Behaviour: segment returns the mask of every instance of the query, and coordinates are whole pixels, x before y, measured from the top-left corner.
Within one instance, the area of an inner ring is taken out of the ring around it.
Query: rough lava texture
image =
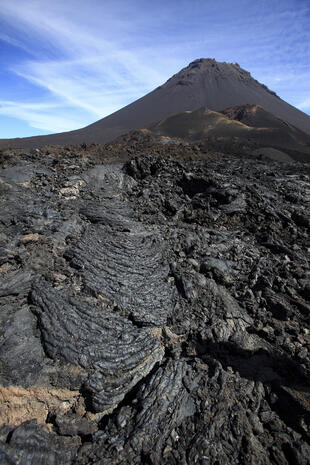
[[[148,141],[138,137],[129,144],[124,140],[110,146],[50,147],[29,151],[8,151],[2,154],[0,183],[0,463],[6,465],[152,465],[294,465],[310,465],[310,238],[310,167],[303,162],[283,163],[205,152],[197,145]]]

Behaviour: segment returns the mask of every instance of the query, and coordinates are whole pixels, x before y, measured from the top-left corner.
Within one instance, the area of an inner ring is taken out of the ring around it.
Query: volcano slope
[[[4,465],[161,464],[181,464],[308,465],[310,455],[310,361],[310,242],[309,238],[310,168],[307,164],[267,162],[211,153],[201,153],[196,146],[144,145],[145,156],[133,156],[123,163],[124,151],[117,145],[106,147],[67,147],[3,153],[0,177],[0,296],[1,310],[0,463]]]

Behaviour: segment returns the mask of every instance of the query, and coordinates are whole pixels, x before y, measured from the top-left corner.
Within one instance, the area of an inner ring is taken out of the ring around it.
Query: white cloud
[[[22,62],[12,66],[11,71],[34,84],[49,91],[51,100],[58,99],[64,108],[74,113],[74,108],[84,111],[89,122],[102,118],[143,95],[163,82],[176,60],[163,59],[164,67],[163,72],[156,70],[156,60],[152,60],[152,52],[138,47],[134,52],[127,50],[121,44],[105,39],[106,28],[114,27],[105,24],[93,29],[85,26],[85,15],[93,13],[83,7],[79,14],[75,14],[78,2],[66,2],[67,8],[71,7],[72,19],[63,15],[63,5],[56,1],[52,6],[46,2],[29,1],[23,4],[14,0],[10,2],[0,1],[3,16],[17,34],[11,42],[18,46],[19,41],[16,37],[24,36],[25,42],[32,45],[32,52],[34,59]],[[34,117],[37,108],[35,104],[30,112],[17,102],[2,109],[2,113],[10,114],[14,112],[15,116],[27,120],[30,125],[51,131],[59,130],[58,118],[48,117],[45,111],[42,122],[42,113]],[[76,119],[72,117],[66,126],[71,128]],[[77,119],[74,127],[81,127],[81,120]],[[2,36],[4,40],[10,42],[10,36]],[[46,111],[52,111],[53,106],[49,106]],[[123,20],[122,27],[127,24]]]
[[[11,117],[18,118],[27,121],[30,126],[39,129],[50,132],[60,132],[73,130],[81,126],[81,119],[71,117],[74,113],[65,108],[61,105],[57,104],[44,103],[40,104],[27,104],[19,102],[5,101],[0,101],[0,115],[5,115]],[[84,124],[88,124],[86,120]]]
[[[310,109],[310,97],[308,98],[307,99],[303,101],[298,104],[297,103],[297,108],[299,108],[301,110],[305,111],[309,111]]]
[[[149,73],[139,64],[133,65],[134,73],[130,68],[130,64],[133,60],[132,56],[123,57],[124,53],[118,52],[120,58],[111,58],[107,56],[91,56],[75,60],[45,61],[28,62],[13,68],[15,73],[36,84],[47,89],[54,95],[61,98],[67,104],[79,107],[92,114],[94,118],[100,118],[118,109],[127,101],[134,100],[162,82],[162,78],[154,72]]]

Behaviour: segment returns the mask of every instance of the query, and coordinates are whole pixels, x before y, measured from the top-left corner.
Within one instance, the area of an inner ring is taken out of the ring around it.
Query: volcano
[[[4,139],[0,141],[0,146],[23,147],[30,147],[51,144],[56,144],[103,143],[108,142],[131,130],[150,126],[172,114],[179,112],[196,110],[204,106],[214,111],[222,111],[227,108],[248,104],[254,104],[259,105],[273,115],[303,131],[310,134],[310,117],[281,99],[273,92],[253,78],[249,72],[243,69],[236,63],[217,62],[216,60],[208,58],[195,60],[186,67],[172,77],[164,84],[143,97],[112,114],[84,128],[78,130],[50,135],[16,139]]]

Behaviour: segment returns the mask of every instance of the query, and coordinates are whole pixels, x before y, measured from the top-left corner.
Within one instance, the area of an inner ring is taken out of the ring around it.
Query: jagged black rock
[[[150,154],[119,163],[114,159],[125,157],[119,145],[109,148],[110,164],[86,148],[52,148],[23,153],[7,152],[0,174],[0,345],[0,462],[6,465],[166,464],[308,465],[310,454],[310,415],[309,384],[310,316],[309,165],[300,163],[280,163],[214,154],[207,155],[189,146],[138,146]],[[181,154],[178,160],[170,159],[172,153]]]

